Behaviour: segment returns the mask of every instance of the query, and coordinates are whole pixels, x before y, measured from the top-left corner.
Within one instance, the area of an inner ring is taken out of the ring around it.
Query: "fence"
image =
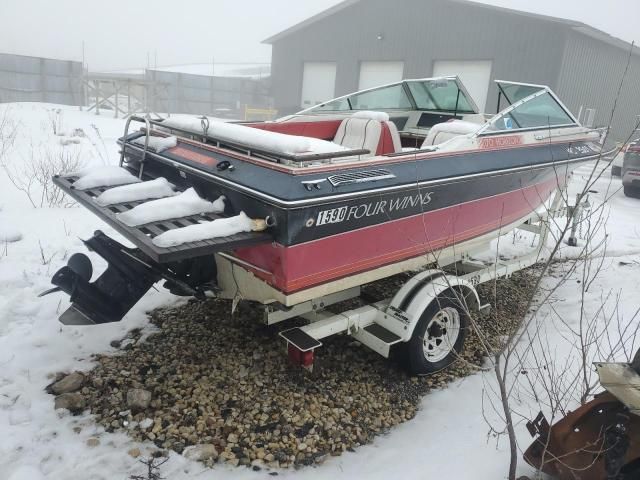
[[[270,95],[270,86],[269,79],[261,79],[249,77],[238,77],[210,76],[147,69],[145,73],[145,80],[153,84],[162,85],[167,88],[160,93],[152,91],[149,100],[150,108],[156,112],[184,113],[189,114],[204,114],[222,117],[230,117],[241,118],[245,115],[247,107],[251,109],[272,109],[273,101]]]
[[[79,105],[83,102],[82,87],[82,80],[83,72],[82,63],[68,60],[59,60],[0,53],[0,102],[46,102],[71,105]]]
[[[84,71],[81,62],[33,57],[0,53],[0,102],[46,102],[86,107],[97,114],[111,112],[114,116],[127,115],[136,112],[177,113],[207,115],[240,119],[272,118],[276,113],[273,109],[273,101],[270,95],[270,79],[250,76],[211,76],[149,69],[135,73],[90,74]]]

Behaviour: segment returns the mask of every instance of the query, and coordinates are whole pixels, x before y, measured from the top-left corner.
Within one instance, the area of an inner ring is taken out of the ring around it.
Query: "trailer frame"
[[[582,204],[571,206],[563,205],[566,195],[566,189],[558,189],[545,205],[526,218],[509,225],[500,230],[441,250],[347,277],[304,290],[286,294],[276,289],[253,273],[257,268],[227,253],[216,253],[219,291],[216,296],[237,301],[241,299],[254,301],[264,304],[264,323],[272,325],[298,316],[309,322],[303,326],[286,329],[279,334],[285,340],[289,359],[308,369],[312,369],[316,349],[320,347],[324,338],[337,334],[347,334],[387,359],[394,345],[410,342],[423,315],[434,303],[440,301],[443,293],[452,291],[465,315],[488,312],[490,305],[481,303],[476,287],[480,284],[510,275],[540,262],[549,235],[551,219],[569,215],[573,218],[572,239],[569,244],[574,245],[576,226],[584,209]],[[358,308],[336,313],[327,312],[327,307],[360,296],[363,285],[405,272],[415,272],[412,276],[392,297],[364,305]],[[496,258],[490,262],[477,260],[476,255],[487,250],[491,241],[515,229],[525,230],[536,234],[536,242],[529,253],[509,259]],[[431,371],[412,371],[419,374]]]

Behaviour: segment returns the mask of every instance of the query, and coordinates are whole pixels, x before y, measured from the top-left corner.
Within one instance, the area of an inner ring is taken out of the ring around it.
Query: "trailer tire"
[[[463,348],[469,324],[467,310],[461,306],[458,295],[452,294],[450,290],[442,293],[435,298],[422,313],[410,340],[404,344],[404,357],[407,368],[412,375],[424,375],[437,372],[449,366],[458,356]]]

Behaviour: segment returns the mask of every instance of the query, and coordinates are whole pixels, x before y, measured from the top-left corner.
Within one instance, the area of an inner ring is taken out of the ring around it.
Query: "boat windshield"
[[[483,128],[479,133],[491,133],[515,130],[553,128],[578,125],[577,121],[569,111],[562,104],[548,87],[539,87],[527,85],[520,85],[521,89],[511,91],[507,88],[506,92],[512,93],[511,105],[494,116]],[[526,91],[533,92],[526,96],[522,97]],[[502,93],[504,87],[499,84]],[[517,99],[519,94],[521,98]]]
[[[547,89],[545,86],[503,81],[496,81],[499,90],[499,94],[511,105],[541,90]]]
[[[407,85],[415,101],[417,108],[421,110],[427,110],[462,113],[476,113],[476,109],[469,102],[466,92],[462,91],[457,79],[440,79],[421,81],[408,81]]]
[[[408,80],[358,92],[325,102],[298,113],[327,112],[340,112],[364,110],[415,110],[467,114],[477,113],[477,107],[460,81],[457,77],[441,77],[428,79]]]

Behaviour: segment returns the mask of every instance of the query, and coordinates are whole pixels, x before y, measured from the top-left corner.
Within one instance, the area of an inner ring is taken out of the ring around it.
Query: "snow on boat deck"
[[[124,213],[118,214],[118,218],[121,222],[130,227],[142,225],[155,222],[205,213],[223,213],[225,205],[224,197],[220,197],[214,202],[210,202],[199,197],[194,188],[189,188],[180,194],[172,197],[149,201],[139,205]]]
[[[95,199],[100,206],[106,206],[120,203],[133,202],[150,199],[158,199],[177,195],[173,188],[172,184],[162,177],[153,180],[111,188],[105,191]]]

